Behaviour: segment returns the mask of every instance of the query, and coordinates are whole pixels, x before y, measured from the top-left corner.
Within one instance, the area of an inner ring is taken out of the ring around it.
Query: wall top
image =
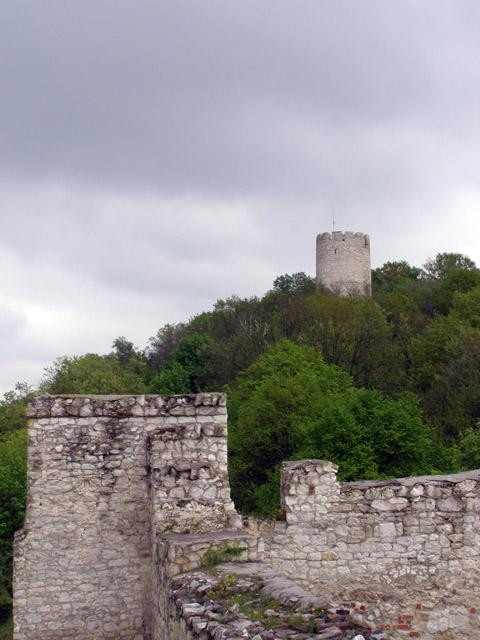
[[[48,395],[35,397],[29,402],[26,413],[28,418],[73,417],[133,417],[176,416],[195,415],[202,407],[201,413],[225,413],[226,395],[222,393],[200,393],[187,395]]]
[[[453,484],[454,485],[463,483],[464,481],[471,480],[480,481],[480,469],[475,469],[458,473],[437,475],[415,476],[411,476],[400,478],[396,478],[381,480],[366,480],[347,482],[341,484],[343,490],[366,490],[378,487],[389,487],[400,486],[411,487],[418,484],[430,484],[437,483],[445,485]]]
[[[282,471],[287,472],[293,472],[303,470],[309,470],[312,468],[331,473],[332,472],[336,473],[339,468],[336,464],[328,460],[314,459],[302,459],[304,460],[290,461],[286,461],[282,463]]]
[[[472,480],[476,482],[480,482],[480,469],[476,469],[457,473],[437,475],[411,476],[400,478],[365,480],[345,482],[339,482],[340,489],[345,493],[356,490],[365,491],[375,488],[413,487],[420,484],[438,484],[443,486],[454,485],[462,485],[462,483]],[[282,463],[282,484],[290,483],[294,477],[299,478],[303,475],[314,473],[321,475],[330,473],[337,474],[339,466],[330,461],[315,459],[306,459],[297,461],[287,461]],[[468,482],[465,486],[470,486]]]

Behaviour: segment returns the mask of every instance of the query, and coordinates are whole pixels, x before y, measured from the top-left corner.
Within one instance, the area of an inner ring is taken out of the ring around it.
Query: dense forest
[[[116,338],[108,355],[91,354],[58,358],[48,369],[36,390],[20,384],[0,401],[0,624],[7,619],[11,596],[10,576],[13,532],[22,525],[25,505],[26,440],[24,412],[29,397],[35,393],[191,393],[207,390],[228,391],[230,473],[234,502],[244,512],[274,516],[278,513],[279,466],[282,460],[309,457],[329,459],[339,464],[341,480],[459,471],[480,466],[480,269],[465,255],[444,252],[418,269],[404,262],[389,262],[372,272],[373,298],[338,298],[315,290],[315,282],[303,273],[279,276],[264,297],[220,299],[211,310],[201,313],[184,323],[164,325],[142,350],[123,337]]]

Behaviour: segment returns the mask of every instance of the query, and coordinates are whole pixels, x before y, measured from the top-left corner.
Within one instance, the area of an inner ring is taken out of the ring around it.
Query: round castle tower
[[[331,233],[318,234],[316,242],[316,280],[318,289],[324,287],[334,295],[348,296],[371,296],[371,275],[370,244],[369,235],[358,232],[349,232],[335,231]]]

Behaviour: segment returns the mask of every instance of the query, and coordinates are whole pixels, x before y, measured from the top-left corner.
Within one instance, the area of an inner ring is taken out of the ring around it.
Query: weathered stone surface
[[[340,590],[344,596],[358,592],[358,583],[368,590],[368,585],[394,585],[395,605],[390,591],[387,599],[376,597],[374,606],[366,606],[364,615],[370,624],[385,624],[391,638],[401,637],[405,631],[412,632],[414,637],[433,638],[433,633],[448,632],[448,639],[476,639],[478,635],[480,592],[475,583],[480,577],[480,471],[472,471],[459,474],[339,484],[335,477],[337,467],[319,459],[283,464],[281,490],[285,523],[276,523],[270,530],[263,524],[252,519],[246,519],[245,527],[263,536],[265,543],[264,559],[277,570],[301,580],[304,585],[323,595],[330,593],[333,600],[338,599]],[[463,594],[459,602],[446,603],[450,584],[455,584],[455,592]],[[413,612],[407,622],[398,622],[397,618],[406,606]]]
[[[322,233],[317,236],[316,251],[316,272],[317,286],[326,288],[332,293],[338,295],[371,295],[371,287],[370,244],[369,236],[362,233],[336,231],[332,233]]]
[[[175,640],[215,640],[219,638],[262,640],[281,640],[334,639],[349,640],[363,629],[356,624],[348,609],[328,609],[324,600],[315,597],[292,579],[280,576],[264,563],[247,562],[242,564],[230,563],[218,565],[214,574],[199,570],[172,578],[169,587],[169,616],[165,621],[166,637]],[[371,633],[365,633],[362,640],[371,640]],[[269,602],[269,608],[264,607],[265,602]]]
[[[329,631],[351,640],[353,628],[366,639],[417,637],[427,640],[478,640],[480,601],[480,472],[339,484],[336,478],[338,467],[329,461],[309,460],[284,463],[281,482],[282,522],[239,517],[233,507],[228,483],[225,396],[219,393],[182,396],[51,396],[35,398],[29,407],[29,497],[25,528],[16,535],[14,567],[15,640],[212,640],[244,637],[264,640],[318,638]],[[274,634],[243,615],[237,602],[229,610],[230,626],[223,624],[221,615],[205,601],[208,584],[196,575],[206,558],[224,559],[230,554],[246,565],[228,565],[240,579],[251,580],[253,572],[269,594],[298,612],[307,608],[327,610],[330,620],[316,621],[313,637],[307,622],[294,629],[284,620]],[[349,615],[348,635],[344,634],[345,613]]]
[[[50,396],[34,398],[29,406],[29,488],[28,509],[24,529],[16,535],[14,567],[14,611],[16,640],[51,640],[55,638],[149,640],[153,632],[153,585],[152,563],[156,554],[156,536],[164,532],[209,531],[225,528],[235,513],[230,498],[227,469],[225,396],[213,393],[184,396]],[[214,425],[213,433],[201,428],[210,423]]]

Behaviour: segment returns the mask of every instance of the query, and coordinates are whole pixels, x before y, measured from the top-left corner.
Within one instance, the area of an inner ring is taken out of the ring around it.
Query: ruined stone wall
[[[338,467],[330,462],[315,460],[284,463],[282,475],[282,503],[286,521],[263,527],[267,547],[266,556],[273,567],[299,579],[312,589],[330,593],[335,598],[362,591],[378,592],[375,599],[376,612],[371,619],[398,617],[399,610],[416,619],[415,637],[435,637],[427,634],[449,630],[449,638],[475,638],[480,624],[480,591],[477,586],[480,570],[480,471],[442,476],[415,477],[392,480],[338,483],[336,477]],[[391,623],[393,631],[408,630],[412,623],[403,621]],[[257,528],[261,534],[262,525],[257,523]]]
[[[228,559],[234,557],[243,561],[258,561],[258,539],[250,536],[241,529],[225,529],[207,533],[185,534],[181,533],[159,534],[156,538],[156,550],[154,562],[156,575],[153,587],[154,602],[153,611],[154,616],[153,629],[153,640],[177,640],[179,627],[187,629],[181,622],[177,605],[172,597],[172,587],[175,583],[175,578],[180,575],[185,575],[201,567],[208,552],[215,552],[218,558]],[[229,555],[233,550],[239,550],[234,556]]]
[[[467,570],[480,558],[480,471],[443,476],[413,477],[393,480],[338,483],[336,479],[337,465],[323,461],[301,461],[284,464],[282,480],[282,502],[286,519],[286,531],[289,537],[289,551],[295,559],[290,569],[303,578],[314,580],[319,571],[335,574],[369,574],[389,572],[393,576],[400,576],[404,573],[430,575],[432,571],[452,570],[456,572]],[[283,543],[278,549],[272,549],[272,555],[285,556]]]
[[[164,531],[201,530],[225,526],[234,511],[230,500],[227,471],[225,395],[219,394],[200,394],[195,396],[139,396],[43,397],[34,399],[28,410],[29,419],[28,506],[24,529],[16,535],[14,565],[14,619],[16,640],[48,640],[74,638],[80,640],[148,640],[152,637],[155,583],[156,536]]]
[[[478,640],[480,617],[480,472],[338,484],[336,464],[318,460],[288,462],[283,465],[281,491],[284,520],[272,521],[238,517],[230,498],[227,467],[226,398],[221,393],[186,396],[37,397],[29,407],[28,509],[24,529],[16,534],[14,565],[14,640],[165,640],[217,638],[216,615],[196,577],[179,579],[201,568],[208,552],[223,553],[242,550],[233,557],[254,565],[264,562],[276,572],[301,581],[303,586],[333,605],[333,616],[350,612],[353,626],[372,630],[371,638],[417,637],[426,640]],[[210,613],[194,615],[196,593]],[[236,629],[235,612],[228,611],[230,630]],[[315,625],[331,624],[314,613]]]
[[[317,236],[316,247],[316,274],[317,286],[325,288],[335,295],[371,295],[371,277],[370,244],[369,235],[361,233],[336,231],[332,233],[322,233]]]

